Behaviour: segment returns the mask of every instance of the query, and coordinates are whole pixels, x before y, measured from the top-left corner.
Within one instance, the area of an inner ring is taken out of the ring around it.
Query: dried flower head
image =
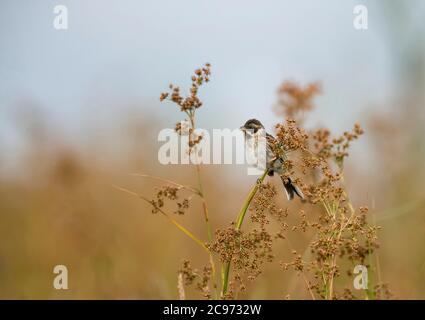
[[[200,86],[209,81],[211,73],[211,65],[207,62],[204,67],[195,70],[194,74],[191,78],[191,85],[189,95],[185,96],[185,97],[181,95],[180,88],[172,84],[169,86],[170,92],[161,93],[160,97],[160,101],[169,100],[178,105],[181,111],[188,112],[194,112],[194,110],[199,108],[202,106],[202,102],[198,96],[198,91]]]
[[[186,259],[179,271],[179,296],[185,296],[184,286],[192,285],[207,298],[213,297],[211,291],[218,289],[214,281],[215,257],[224,265],[221,299],[237,298],[239,293],[246,290],[245,280],[255,280],[263,271],[266,263],[273,262],[279,253],[276,249],[275,242],[286,244],[291,253],[291,258],[279,262],[285,272],[293,272],[303,280],[307,290],[312,298],[335,299],[360,299],[362,294],[380,299],[390,297],[388,285],[380,283],[371,284],[371,290],[354,292],[346,285],[352,283],[352,267],[359,264],[370,267],[370,258],[379,247],[377,234],[380,228],[370,223],[368,207],[355,207],[346,190],[344,175],[344,163],[348,156],[352,143],[364,133],[360,125],[355,124],[352,130],[344,132],[341,136],[334,136],[326,127],[308,131],[302,127],[304,117],[314,106],[313,99],[321,90],[319,85],[315,83],[302,87],[293,82],[285,82],[278,90],[277,110],[287,118],[275,126],[276,137],[271,146],[276,154],[284,160],[282,179],[291,178],[301,189],[305,197],[305,201],[280,206],[276,196],[279,191],[269,182],[263,182],[268,172],[254,185],[235,222],[226,227],[217,228],[214,237],[208,228],[208,244],[200,240],[167,215],[170,220],[208,252],[210,260],[201,272],[191,267]],[[196,151],[196,147],[202,140],[202,135],[196,133],[195,111],[203,105],[198,96],[199,88],[211,78],[210,64],[206,64],[192,74],[189,95],[183,96],[179,87],[170,84],[170,91],[161,94],[160,101],[168,100],[177,105],[189,118],[176,124],[175,130],[180,136],[187,135],[189,153]],[[176,205],[175,213],[181,215],[189,209],[191,197],[195,195],[200,196],[203,206],[205,221],[209,229],[208,212],[201,185],[199,189],[189,188],[192,193],[190,197],[182,197],[180,191],[184,186],[177,184],[161,186],[157,191],[153,200],[149,201],[154,213],[161,212],[168,201]],[[295,236],[307,240],[304,248],[293,247],[290,239]],[[242,223],[249,208],[250,226],[242,228]]]
[[[321,92],[320,84],[316,83],[310,83],[304,87],[300,87],[297,83],[291,81],[287,81],[282,84],[277,90],[278,98],[277,104],[275,107],[276,112],[280,115],[282,115],[288,118],[296,119],[301,120],[300,117],[306,112],[310,111],[314,108],[313,99],[317,94]]]

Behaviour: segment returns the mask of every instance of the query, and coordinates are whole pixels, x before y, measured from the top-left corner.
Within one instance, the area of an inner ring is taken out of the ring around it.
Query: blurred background
[[[325,125],[338,135],[358,121],[367,131],[353,147],[347,165],[346,181],[355,205],[368,205],[377,224],[381,225],[379,258],[380,275],[398,298],[425,299],[425,193],[423,185],[425,178],[425,4],[422,0],[398,1],[268,1],[238,0],[201,1],[79,0],[44,1],[4,0],[0,7],[0,298],[46,299],[51,298],[112,298],[177,299],[177,272],[183,258],[190,258],[199,269],[205,261],[205,253],[160,216],[151,214],[148,205],[113,188],[114,183],[151,197],[158,182],[128,175],[135,172],[165,177],[187,184],[196,184],[195,170],[187,166],[162,166],[157,162],[158,131],[172,127],[183,118],[174,105],[159,102],[159,95],[172,83],[188,88],[192,71],[207,62],[212,64],[212,79],[199,93],[205,105],[199,110],[197,125],[202,128],[237,128],[249,118],[259,118],[270,131],[281,120],[273,111],[278,86],[286,79],[304,84],[315,81],[321,82],[323,93],[315,101],[316,107],[306,122],[307,129]],[[221,227],[233,220],[254,178],[246,175],[245,166],[211,165],[202,168],[202,178],[214,228]],[[295,274],[283,273],[275,262],[268,267],[244,297],[281,299],[288,293],[294,298],[309,298]],[[204,228],[200,204],[194,203],[196,209],[178,219],[202,238]],[[69,290],[62,291],[53,289],[53,266],[65,264],[69,271]],[[353,9],[358,3],[368,7],[368,30],[356,30],[353,26]],[[68,31],[53,28],[54,7],[59,4],[68,7]],[[278,259],[283,260],[291,251],[282,244]],[[309,243],[300,239],[295,245],[301,251]],[[287,205],[281,196],[281,206]]]

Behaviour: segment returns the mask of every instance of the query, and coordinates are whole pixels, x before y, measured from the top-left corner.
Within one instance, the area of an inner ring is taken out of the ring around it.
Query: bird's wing
[[[283,161],[287,159],[286,156],[286,152],[282,145],[277,140],[274,136],[268,133],[266,135],[267,146],[268,162],[273,161],[279,159],[281,159],[283,164]]]
[[[276,138],[272,135],[268,133],[266,133],[266,138],[267,142],[275,143],[276,142]]]

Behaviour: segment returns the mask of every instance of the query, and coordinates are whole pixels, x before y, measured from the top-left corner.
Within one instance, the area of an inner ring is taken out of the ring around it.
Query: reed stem
[[[257,192],[260,185],[264,180],[267,174],[268,170],[265,171],[262,176],[258,179],[256,183],[252,188],[239,212],[235,225],[235,230],[240,230],[247,212],[252,200]],[[227,292],[228,288],[231,261],[228,261],[223,265],[222,270],[222,280],[223,278],[222,287],[222,296],[224,297]]]

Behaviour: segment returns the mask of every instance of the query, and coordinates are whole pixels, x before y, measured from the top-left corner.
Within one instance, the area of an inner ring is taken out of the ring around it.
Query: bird
[[[296,184],[294,184],[291,178],[282,176],[285,170],[284,165],[286,158],[286,153],[283,146],[279,146],[278,142],[274,136],[266,132],[262,123],[256,119],[250,119],[245,122],[245,124],[239,128],[244,132],[245,140],[248,149],[251,154],[256,150],[252,150],[252,146],[258,146],[258,139],[265,134],[266,142],[266,169],[268,170],[267,174],[274,177],[274,173],[278,174],[282,181],[288,200],[293,200],[296,194],[301,200],[305,200],[302,192]]]

